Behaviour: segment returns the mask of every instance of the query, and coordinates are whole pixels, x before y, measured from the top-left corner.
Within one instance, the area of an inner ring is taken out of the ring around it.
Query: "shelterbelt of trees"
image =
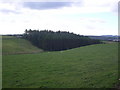
[[[28,40],[34,45],[44,50],[49,51],[58,51],[70,49],[83,46],[88,45],[94,44],[98,44],[102,42],[99,40],[91,39],[86,36],[74,34],[75,33],[71,33],[64,31],[60,31],[54,32],[50,30],[43,30],[41,31],[37,30],[33,30],[29,29],[29,30],[26,29],[24,34],[23,37],[24,38]]]

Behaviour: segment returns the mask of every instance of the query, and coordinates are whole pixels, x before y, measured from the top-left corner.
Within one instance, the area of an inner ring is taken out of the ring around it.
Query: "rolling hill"
[[[53,88],[110,88],[114,87],[118,80],[118,44],[116,43],[113,43],[109,44],[101,44],[91,45],[73,49],[62,51],[46,52],[34,54],[29,54],[9,55],[3,55],[3,80],[2,85],[3,83],[3,88]],[[6,53],[10,47],[4,47],[3,50],[6,49]],[[5,42],[6,41],[3,41],[3,47]],[[19,49],[15,52],[17,52],[22,49]],[[13,39],[8,39],[10,40],[9,43]],[[28,44],[28,42],[26,47],[27,49]],[[16,45],[12,48],[17,47]],[[23,42],[25,42],[24,39]]]
[[[18,54],[33,53],[37,53],[42,51],[42,50],[34,46],[28,41],[24,39],[19,38],[12,36],[2,36],[2,54]]]

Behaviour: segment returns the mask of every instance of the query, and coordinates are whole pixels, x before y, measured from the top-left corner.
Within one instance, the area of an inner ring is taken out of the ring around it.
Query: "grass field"
[[[18,38],[11,36],[2,36],[2,54],[17,54],[32,53],[37,53],[43,51],[34,46],[28,41],[20,38]]]
[[[45,52],[37,54],[29,54],[9,55],[3,55],[3,88],[19,88],[23,87],[32,88],[104,88],[102,87],[110,88],[114,87],[118,80],[118,44],[116,43],[113,43],[109,44],[99,44],[86,46],[74,49],[64,51],[50,52]],[[4,42],[3,40],[3,44],[4,46]]]

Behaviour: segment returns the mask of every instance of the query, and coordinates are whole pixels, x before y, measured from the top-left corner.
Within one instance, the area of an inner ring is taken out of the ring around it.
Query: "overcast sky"
[[[118,0],[68,0],[70,1],[63,0],[60,2],[58,2],[54,0],[49,1],[49,0],[42,2],[44,1],[38,0],[33,2],[32,0],[15,0],[13,3],[13,0],[0,0],[0,34],[20,34],[24,33],[25,29],[37,29],[42,30],[46,29],[56,31],[60,30],[62,31],[66,31],[73,32],[77,34],[86,35],[117,35],[118,33]]]

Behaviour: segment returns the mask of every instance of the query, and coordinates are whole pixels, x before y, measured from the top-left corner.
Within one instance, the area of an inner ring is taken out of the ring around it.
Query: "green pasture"
[[[91,45],[73,49],[62,51],[50,52],[46,52],[35,54],[28,54],[8,55],[3,55],[2,63],[3,69],[3,80],[3,88],[111,88],[115,86],[115,85],[118,81],[118,44],[116,43],[109,43],[107,44],[101,44]],[[12,39],[16,42],[20,43],[19,48],[16,49],[16,51],[12,49],[18,47],[14,42],[10,39],[7,44],[4,44],[8,41],[4,40],[3,41],[3,52],[7,54],[8,53],[17,53],[20,51],[24,51],[24,49],[29,48],[26,50],[32,50],[30,47],[29,42],[26,43],[26,40],[20,40]],[[27,44],[24,47],[20,48],[23,44]],[[9,45],[14,44],[14,47]],[[37,48],[35,49],[39,51]]]
[[[43,50],[39,49],[31,44],[30,42],[24,39],[11,36],[2,36],[2,54],[17,54],[32,53],[37,53],[42,51]]]

